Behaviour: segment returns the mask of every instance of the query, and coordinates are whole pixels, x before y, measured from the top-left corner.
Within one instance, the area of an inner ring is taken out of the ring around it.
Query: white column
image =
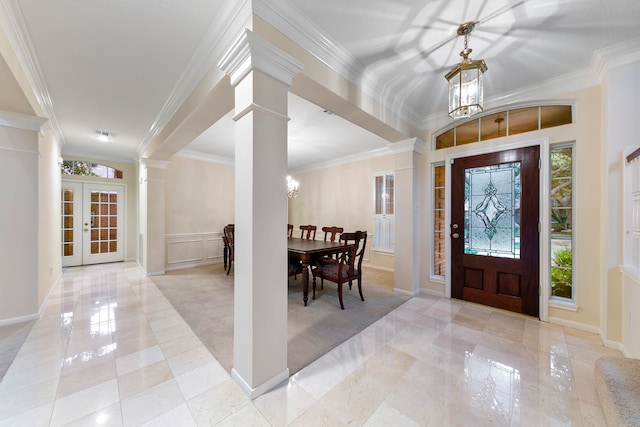
[[[418,294],[420,289],[420,269],[421,263],[419,257],[421,253],[420,246],[421,231],[419,190],[420,186],[420,155],[423,150],[424,143],[415,137],[407,141],[391,144],[390,148],[396,153],[394,157],[395,167],[395,253],[394,277],[395,290],[412,295]]]
[[[140,238],[139,243],[141,266],[146,275],[155,275],[164,274],[165,260],[165,248],[164,237],[165,233],[164,180],[164,171],[169,162],[149,159],[141,159],[140,164],[139,221]]]
[[[300,63],[246,29],[220,61],[219,67],[228,74],[235,89],[235,238],[234,271],[234,363],[232,377],[252,399],[257,397],[279,383],[288,379],[287,356],[287,241],[286,237],[287,209],[286,181],[287,169],[287,95],[291,80],[303,67]]]

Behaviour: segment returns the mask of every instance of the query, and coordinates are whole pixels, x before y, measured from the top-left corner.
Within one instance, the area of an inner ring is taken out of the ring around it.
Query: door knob
[[[459,233],[453,233],[451,236],[452,238],[457,239],[459,238]]]

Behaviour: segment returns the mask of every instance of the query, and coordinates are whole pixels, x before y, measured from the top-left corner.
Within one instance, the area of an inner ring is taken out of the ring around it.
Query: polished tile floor
[[[593,384],[593,369],[596,358],[620,353],[604,347],[597,335],[546,323],[530,318],[458,301],[424,295],[416,297],[290,378],[284,385],[252,401],[247,398],[154,285],[132,262],[66,269],[53,293],[42,317],[35,324],[0,385],[0,426],[139,426],[237,425],[242,426],[327,426],[350,425],[381,426],[427,426],[484,425],[507,426],[605,425]]]

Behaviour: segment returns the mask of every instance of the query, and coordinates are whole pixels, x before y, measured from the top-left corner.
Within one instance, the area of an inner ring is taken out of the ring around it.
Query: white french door
[[[62,221],[61,227],[62,267],[101,263],[123,261],[124,257],[123,237],[124,233],[124,208],[125,190],[123,185],[116,185],[71,181],[62,181],[61,203]]]

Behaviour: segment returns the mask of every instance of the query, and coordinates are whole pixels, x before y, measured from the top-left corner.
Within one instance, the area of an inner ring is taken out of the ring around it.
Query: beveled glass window
[[[521,187],[520,176],[521,162],[514,162],[485,167],[465,169],[465,214],[464,218],[465,234],[465,253],[469,254],[520,259],[520,213]]]

